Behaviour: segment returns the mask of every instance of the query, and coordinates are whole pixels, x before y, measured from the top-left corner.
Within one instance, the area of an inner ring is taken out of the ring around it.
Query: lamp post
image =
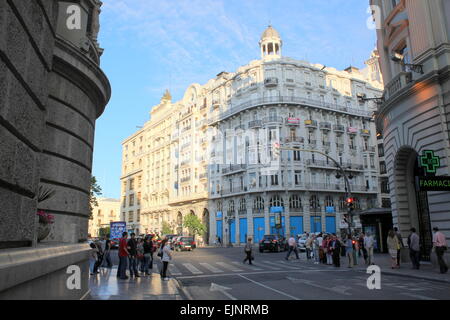
[[[233,247],[232,243],[231,242],[231,224],[234,220],[234,216],[228,216],[228,214],[225,218],[225,223],[228,224],[228,243],[227,247]]]
[[[340,164],[336,160],[325,153],[317,150],[301,149],[283,147],[277,142],[275,142],[273,146],[276,149],[288,151],[301,151],[321,154],[322,155],[331,160],[341,172],[343,177],[344,177],[345,187],[346,198],[349,199],[353,199],[351,194],[351,190],[349,180],[347,175],[345,171]],[[351,230],[353,222],[352,214],[353,209],[349,206],[348,209],[348,231],[351,236]]]

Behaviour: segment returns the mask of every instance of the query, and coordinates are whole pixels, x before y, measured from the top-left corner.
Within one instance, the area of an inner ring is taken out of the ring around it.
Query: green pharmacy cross
[[[440,165],[440,158],[437,156],[435,156],[434,151],[426,150],[420,158],[420,163],[422,168],[424,168],[427,173],[436,173],[436,169],[441,166]]]

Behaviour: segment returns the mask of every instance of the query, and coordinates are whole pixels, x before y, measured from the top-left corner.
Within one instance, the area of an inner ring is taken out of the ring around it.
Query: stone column
[[[264,207],[264,214],[265,230],[265,234],[270,234],[270,218],[269,205],[270,207],[269,200],[270,200],[268,195],[265,193],[263,197],[265,206]]]
[[[307,191],[302,199],[303,208],[304,212],[303,225],[304,223],[304,232],[308,232],[309,233],[311,232],[310,217],[310,206],[309,199],[310,195]]]
[[[289,196],[289,192],[286,192],[285,196],[283,197],[284,203],[284,207],[285,225],[285,233],[286,237],[289,237],[291,233],[290,226],[290,213]]]

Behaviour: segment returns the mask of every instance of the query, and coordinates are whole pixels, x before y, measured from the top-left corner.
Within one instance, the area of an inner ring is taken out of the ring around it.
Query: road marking
[[[202,266],[210,271],[214,273],[223,273],[224,271],[217,268],[213,266],[208,263],[198,263]]]
[[[262,262],[267,265],[265,266],[267,267],[274,270],[280,270],[282,269],[280,265],[269,261],[263,260],[265,261],[263,261]],[[276,266],[273,266],[274,265]]]
[[[223,293],[225,295],[230,299],[233,300],[237,300],[237,298],[236,298],[230,294],[225,291],[228,290],[232,290],[232,288],[230,288],[218,285],[214,283],[211,283],[210,291],[215,292],[213,291],[218,291]]]
[[[421,295],[410,293],[400,293],[403,295],[418,299],[423,300],[438,300],[430,297],[429,297]]]
[[[334,287],[330,287],[319,285],[310,280],[291,278],[293,277],[288,277],[286,278],[294,283],[300,283],[311,286],[319,288],[325,290],[331,291],[335,293],[351,296],[352,294],[345,292],[347,290],[351,289],[350,287],[340,286]]]
[[[293,264],[286,261],[280,261],[278,262],[286,266],[287,268],[298,269],[302,266],[299,265],[297,266],[291,265]]]
[[[198,269],[193,265],[190,263],[183,263],[183,266],[191,272],[191,273],[196,274],[203,274],[203,272]]]
[[[173,264],[169,264],[169,269],[172,269],[168,271],[170,272],[170,274],[175,276],[179,275],[183,275],[182,274],[177,267]]]
[[[246,268],[249,268],[256,271],[262,271],[263,269],[256,267],[252,265],[245,265]],[[243,266],[244,265],[241,261],[241,263],[236,261],[233,261],[232,264],[239,265],[239,266]]]
[[[215,263],[226,269],[230,270],[234,272],[243,272],[244,270],[237,268],[224,262],[217,262]]]
[[[267,289],[271,290],[285,296],[290,298],[294,300],[302,300],[302,299],[295,297],[286,293],[270,287],[261,283],[248,278],[242,275],[238,275],[241,277],[253,283],[263,287]]]

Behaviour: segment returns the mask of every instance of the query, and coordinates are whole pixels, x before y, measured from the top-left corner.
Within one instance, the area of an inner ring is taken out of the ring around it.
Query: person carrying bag
[[[243,261],[244,264],[248,259],[250,265],[252,264],[252,260],[254,260],[254,258],[252,254],[252,249],[251,238],[249,238],[247,243],[246,244],[244,248],[245,254],[246,252],[246,257]]]

